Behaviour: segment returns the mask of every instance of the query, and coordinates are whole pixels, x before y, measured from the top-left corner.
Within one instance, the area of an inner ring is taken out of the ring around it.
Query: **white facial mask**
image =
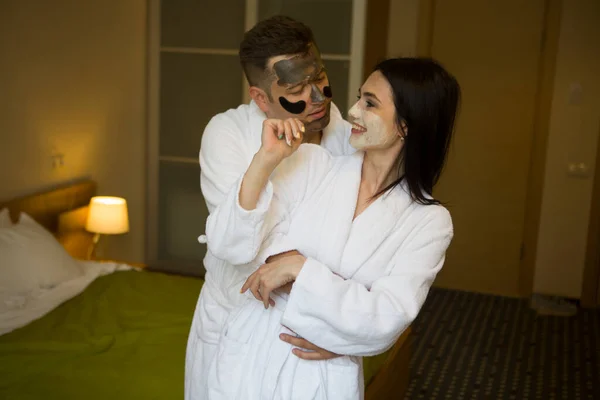
[[[393,141],[395,137],[394,133],[388,130],[382,118],[378,115],[363,108],[359,105],[360,101],[359,101],[350,109],[348,114],[351,121],[352,121],[366,129],[366,131],[362,133],[352,134],[350,138],[350,145],[357,149],[363,149],[373,147],[383,147]]]

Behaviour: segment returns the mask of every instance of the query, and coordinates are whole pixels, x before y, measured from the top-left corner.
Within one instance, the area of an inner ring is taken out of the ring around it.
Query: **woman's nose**
[[[359,102],[357,101],[350,109],[348,112],[348,116],[354,118],[354,119],[358,119],[359,109],[359,105],[358,107]]]

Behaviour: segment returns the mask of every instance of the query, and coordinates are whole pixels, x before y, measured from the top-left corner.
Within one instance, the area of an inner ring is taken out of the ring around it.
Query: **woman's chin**
[[[363,136],[359,135],[352,134],[350,138],[349,143],[354,149],[359,150],[365,150],[369,147],[367,143],[366,144]]]

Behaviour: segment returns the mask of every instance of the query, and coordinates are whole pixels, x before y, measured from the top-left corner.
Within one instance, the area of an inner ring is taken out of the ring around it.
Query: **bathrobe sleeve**
[[[217,206],[223,202],[228,193],[238,180],[245,172],[248,166],[247,145],[245,136],[233,119],[229,115],[220,114],[213,117],[207,125],[203,133],[199,156],[201,190],[207,204],[208,212],[212,213]]]
[[[217,206],[207,219],[206,230],[208,241],[208,248],[216,257],[235,265],[264,262],[264,260],[255,260],[264,242],[269,243],[270,253],[260,252],[265,258],[269,255],[294,249],[285,236],[289,228],[289,215],[295,207],[305,196],[310,194],[316,185],[321,182],[330,169],[332,158],[327,151],[316,145],[302,145],[293,155],[282,162],[261,193],[256,208],[252,210],[244,210],[239,203],[239,193],[243,177],[239,178],[222,203]]]
[[[433,212],[421,221],[416,232],[407,243],[398,243],[397,250],[392,259],[389,274],[375,280],[369,288],[352,280],[345,280],[332,272],[328,267],[313,259],[308,258],[293,286],[281,323],[302,337],[320,347],[339,354],[365,356],[380,354],[390,348],[416,317],[425,300],[434,278],[443,265],[446,251],[453,234],[452,223],[449,213],[443,207],[431,206]]]

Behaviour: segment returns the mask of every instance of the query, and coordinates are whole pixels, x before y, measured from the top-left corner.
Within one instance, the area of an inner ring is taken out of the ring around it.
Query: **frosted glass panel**
[[[348,87],[349,61],[337,61],[327,60],[324,61],[333,92],[333,101],[345,117],[347,115],[348,107],[348,101],[349,95],[354,97],[354,94],[348,94]]]
[[[244,33],[245,11],[245,0],[161,0],[161,45],[167,47],[188,47],[237,49]]]
[[[242,101],[242,72],[237,56],[166,53],[162,53],[161,57],[160,110],[160,156],[171,156],[197,158],[200,145],[202,132],[212,116],[216,114],[238,106]]]
[[[183,261],[198,260],[198,268],[201,268],[206,246],[198,243],[197,239],[199,235],[204,234],[206,220],[208,213],[205,203],[201,193],[199,175],[199,165],[195,164],[173,163],[162,161],[159,166],[159,232],[158,255],[160,260],[179,260]]]
[[[318,46],[322,53],[349,54],[350,50],[350,44],[352,13],[352,0],[259,0],[259,19],[263,19],[278,14],[287,15],[304,23],[311,28],[315,36]]]

